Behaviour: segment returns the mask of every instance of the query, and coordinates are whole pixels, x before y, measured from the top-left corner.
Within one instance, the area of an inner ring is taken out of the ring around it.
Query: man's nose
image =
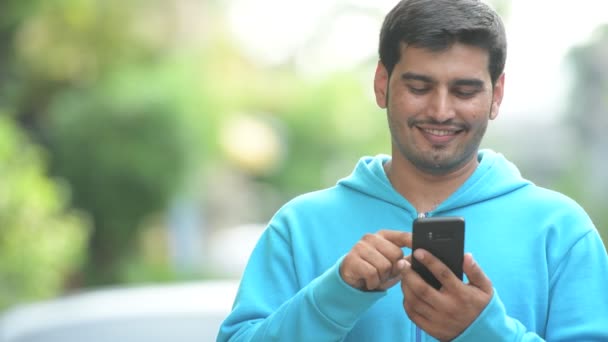
[[[428,115],[433,118],[438,122],[442,123],[450,120],[455,117],[455,112],[452,100],[449,95],[449,92],[445,89],[436,89],[431,96],[430,101]]]

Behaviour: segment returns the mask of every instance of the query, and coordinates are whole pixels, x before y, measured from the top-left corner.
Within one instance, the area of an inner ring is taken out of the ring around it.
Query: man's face
[[[437,52],[402,44],[401,57],[390,76],[380,62],[376,71],[374,86],[378,105],[382,108],[387,108],[387,116],[393,144],[393,158],[403,158],[421,171],[435,175],[444,175],[460,169],[469,163],[476,163],[477,152],[489,120],[495,118],[503,95],[504,75],[501,76],[493,87],[488,69],[488,53],[482,48],[456,43],[446,50]]]

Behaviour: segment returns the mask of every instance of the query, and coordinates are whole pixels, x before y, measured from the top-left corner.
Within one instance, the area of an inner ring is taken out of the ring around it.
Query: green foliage
[[[51,297],[61,292],[67,278],[82,261],[88,230],[87,221],[80,215],[68,208],[68,197],[65,189],[46,176],[46,167],[41,150],[27,140],[4,112],[0,115],[0,309],[19,302]]]
[[[389,141],[383,112],[366,100],[365,88],[354,75],[334,75],[313,84],[303,84],[289,103],[279,112],[279,116],[286,124],[288,132],[289,153],[284,167],[271,182],[291,195],[330,185],[339,177],[346,176],[361,154],[375,154],[388,151]],[[323,175],[323,170],[334,165],[338,169],[342,168],[343,173]]]
[[[88,283],[105,283],[118,281],[121,277],[117,273],[121,259],[129,255],[136,243],[141,220],[147,215],[166,209],[169,200],[181,184],[187,161],[187,131],[184,127],[171,96],[165,96],[152,77],[146,78],[136,71],[126,71],[96,88],[70,91],[57,96],[49,107],[48,136],[53,157],[53,172],[67,179],[74,188],[73,195],[76,204],[91,214],[96,228],[93,234],[90,249],[90,263],[86,276]]]
[[[53,174],[65,180],[72,187],[74,204],[89,214],[95,228],[89,241],[88,262],[82,276],[86,285],[120,282],[120,264],[133,253],[141,219],[156,211],[163,211],[178,188],[187,169],[192,169],[203,147],[195,137],[198,125],[184,124],[184,117],[193,118],[182,105],[192,92],[181,82],[189,76],[178,70],[180,61],[172,60],[167,54],[172,20],[157,20],[167,4],[163,1],[117,0],[102,1],[88,0],[27,1],[8,0],[0,14],[0,42],[12,48],[0,51],[0,82],[0,102],[12,110],[31,136],[47,146]],[[196,151],[186,145],[200,147]]]

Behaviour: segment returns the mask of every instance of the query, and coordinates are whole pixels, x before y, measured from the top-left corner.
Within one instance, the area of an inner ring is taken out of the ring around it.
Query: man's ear
[[[385,67],[381,61],[378,61],[377,67],[375,72],[374,83],[374,89],[376,100],[378,106],[383,109],[387,107],[387,102],[388,96],[387,96],[389,76],[387,71]]]
[[[504,94],[504,89],[505,75],[503,72],[495,83],[493,91],[493,96],[491,110],[489,116],[490,120],[495,120],[499,113],[499,108],[503,98]]]

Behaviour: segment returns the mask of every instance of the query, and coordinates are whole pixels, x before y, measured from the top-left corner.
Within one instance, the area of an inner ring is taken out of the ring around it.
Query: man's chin
[[[424,172],[435,175],[445,175],[453,172],[462,167],[463,163],[462,158],[458,158],[444,148],[445,149],[435,149],[416,161],[414,164],[417,168]]]

